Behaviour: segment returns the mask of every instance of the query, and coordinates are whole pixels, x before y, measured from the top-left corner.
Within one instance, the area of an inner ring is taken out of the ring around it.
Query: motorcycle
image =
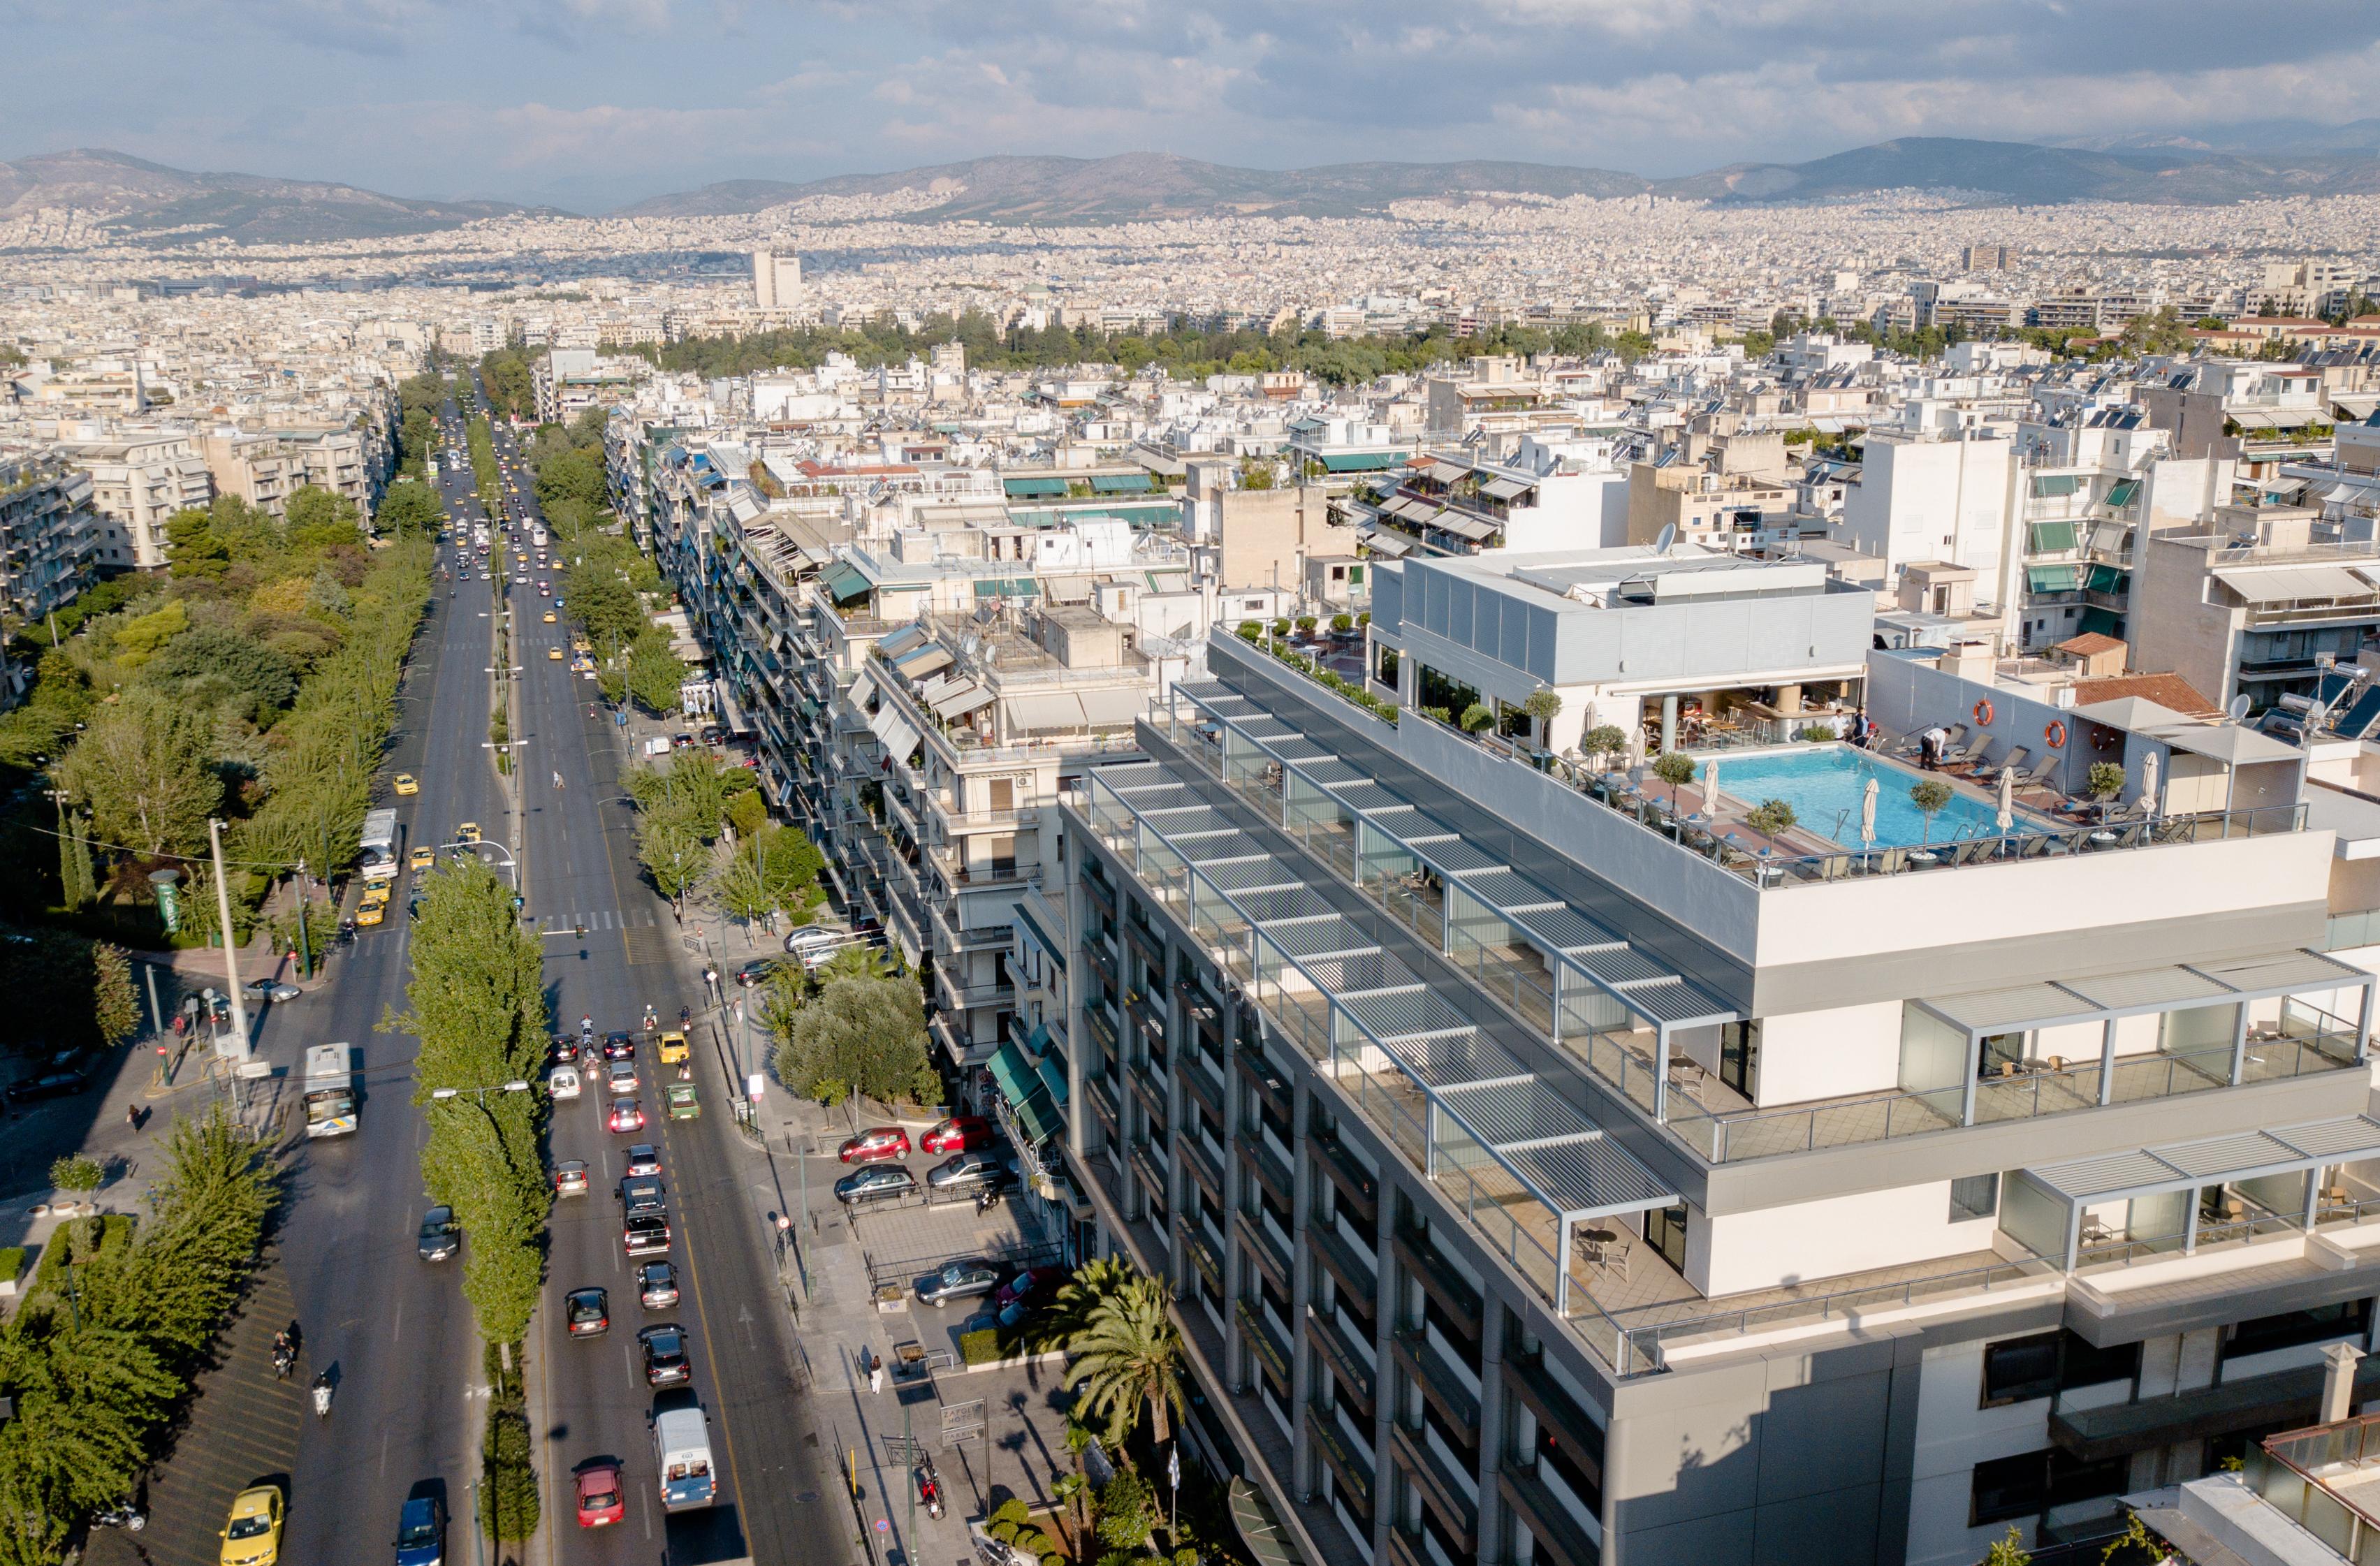
[[[333,1389],[327,1371],[318,1375],[312,1385],[311,1390],[313,1405],[318,1417],[327,1419],[333,1396]]]
[[[296,1354],[294,1348],[285,1337],[277,1337],[273,1351],[273,1360],[276,1380],[285,1379],[294,1367]]]
[[[987,1187],[976,1197],[975,1209],[978,1215],[985,1214],[998,1208],[1002,1200],[1002,1193],[996,1188]]]
[[[938,1476],[929,1459],[920,1466],[917,1474],[920,1501],[926,1508],[930,1518],[939,1520],[944,1515],[944,1504]]]
[[[144,1513],[128,1501],[94,1513],[91,1520],[94,1526],[119,1527],[128,1532],[139,1532],[145,1528],[147,1519]]]

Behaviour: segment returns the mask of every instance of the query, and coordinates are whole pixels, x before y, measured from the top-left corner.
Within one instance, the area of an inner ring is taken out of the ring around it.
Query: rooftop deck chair
[[[1998,742],[1995,736],[1985,734],[1973,747],[1946,748],[1937,764],[1942,769],[1962,768],[1978,776],[1986,767],[1991,751]]]
[[[2030,747],[2020,746],[2013,748],[1996,765],[1988,769],[1978,769],[1976,775],[1979,781],[1989,781],[1996,783],[2002,771],[2014,772],[2021,781],[2023,774],[2023,768],[2031,754]]]

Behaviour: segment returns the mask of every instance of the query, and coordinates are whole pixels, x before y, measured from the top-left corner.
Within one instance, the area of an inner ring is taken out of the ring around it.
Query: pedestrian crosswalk
[[[604,930],[631,930],[656,926],[658,918],[651,910],[626,911],[613,909],[600,909],[590,911],[543,916],[539,922],[540,932],[549,934],[574,932],[582,928],[590,933]]]

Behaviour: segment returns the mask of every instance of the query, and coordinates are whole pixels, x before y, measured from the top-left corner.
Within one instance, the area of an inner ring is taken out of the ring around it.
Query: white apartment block
[[[193,433],[186,429],[110,431],[83,425],[86,432],[62,438],[59,447],[91,476],[92,508],[103,522],[96,564],[103,569],[160,569],[168,564],[167,520],[182,510],[205,507],[213,497],[213,480]]]

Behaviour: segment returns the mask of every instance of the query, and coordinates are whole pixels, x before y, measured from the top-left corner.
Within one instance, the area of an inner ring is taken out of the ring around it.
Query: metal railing
[[[2299,1524],[2346,1560],[2363,1566],[2380,1559],[2380,1515],[2341,1494],[2334,1481],[2349,1473],[2362,1479],[2380,1459],[2380,1414],[2363,1416],[2267,1437],[2248,1452],[2242,1470],[2242,1482],[2289,1520]]]

